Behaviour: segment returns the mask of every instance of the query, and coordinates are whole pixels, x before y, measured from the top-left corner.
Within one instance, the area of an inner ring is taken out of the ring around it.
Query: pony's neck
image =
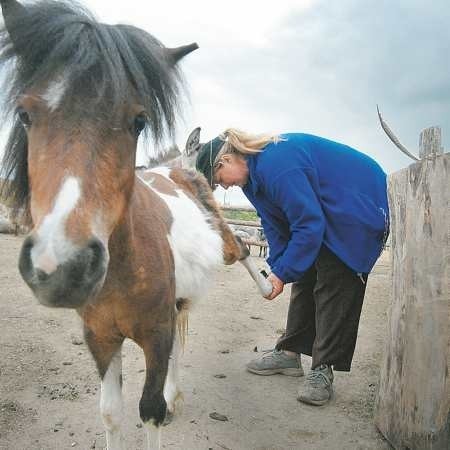
[[[122,264],[127,264],[130,258],[130,255],[134,249],[133,242],[136,231],[136,207],[139,207],[139,201],[136,195],[136,189],[139,189],[139,180],[135,174],[134,186],[130,198],[121,218],[112,233],[109,239],[109,248],[111,260],[118,261]]]

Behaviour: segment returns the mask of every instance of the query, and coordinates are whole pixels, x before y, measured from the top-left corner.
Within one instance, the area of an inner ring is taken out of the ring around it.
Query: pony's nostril
[[[31,249],[34,245],[34,239],[30,236],[28,236],[24,241],[23,245],[23,249],[27,249],[29,252]]]
[[[39,282],[44,282],[48,280],[49,276],[45,271],[38,269],[36,269],[35,272],[36,277]]]
[[[21,274],[25,281],[31,278],[33,272],[31,260],[31,250],[34,245],[34,239],[30,236],[25,239],[25,240],[22,246],[21,252],[19,258],[19,270]]]
[[[90,253],[89,272],[92,275],[96,273],[103,265],[104,258],[105,254],[105,250],[103,244],[97,239],[93,239],[89,244],[87,249]]]

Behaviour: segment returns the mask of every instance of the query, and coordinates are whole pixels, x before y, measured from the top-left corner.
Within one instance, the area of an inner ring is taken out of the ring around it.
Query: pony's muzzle
[[[83,305],[97,292],[105,277],[108,261],[108,255],[103,244],[97,239],[91,239],[86,246],[76,251],[71,257],[61,264],[57,265],[56,269],[49,274],[33,265],[31,254],[35,241],[31,235],[24,241],[19,260],[19,269],[23,278],[40,302],[46,306],[55,307],[77,308]]]

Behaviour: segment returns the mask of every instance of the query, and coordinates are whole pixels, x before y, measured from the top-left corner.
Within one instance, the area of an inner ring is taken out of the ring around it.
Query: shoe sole
[[[324,400],[313,400],[309,398],[301,396],[298,396],[297,399],[300,402],[311,405],[316,406],[322,406],[330,402],[330,401],[333,397],[334,393],[333,390],[330,394],[329,398]]]
[[[266,369],[260,370],[247,367],[247,371],[248,371],[254,374],[265,376],[280,374],[288,376],[296,377],[300,377],[304,375],[304,373],[303,369],[292,368],[276,369]]]
[[[300,397],[297,397],[297,400],[300,402],[311,405],[316,406],[322,406],[328,403],[331,399],[331,396],[329,399],[323,400],[318,400],[318,401]]]

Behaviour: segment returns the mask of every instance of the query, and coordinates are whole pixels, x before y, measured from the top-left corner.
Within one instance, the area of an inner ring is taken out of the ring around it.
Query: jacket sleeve
[[[269,199],[283,211],[289,226],[290,238],[284,251],[273,264],[271,271],[286,283],[293,282],[299,280],[305,272],[309,269],[316,259],[323,241],[325,226],[325,220],[319,200],[316,193],[318,189],[318,176],[313,168],[292,168],[278,175],[274,180],[267,184],[266,192]]]

